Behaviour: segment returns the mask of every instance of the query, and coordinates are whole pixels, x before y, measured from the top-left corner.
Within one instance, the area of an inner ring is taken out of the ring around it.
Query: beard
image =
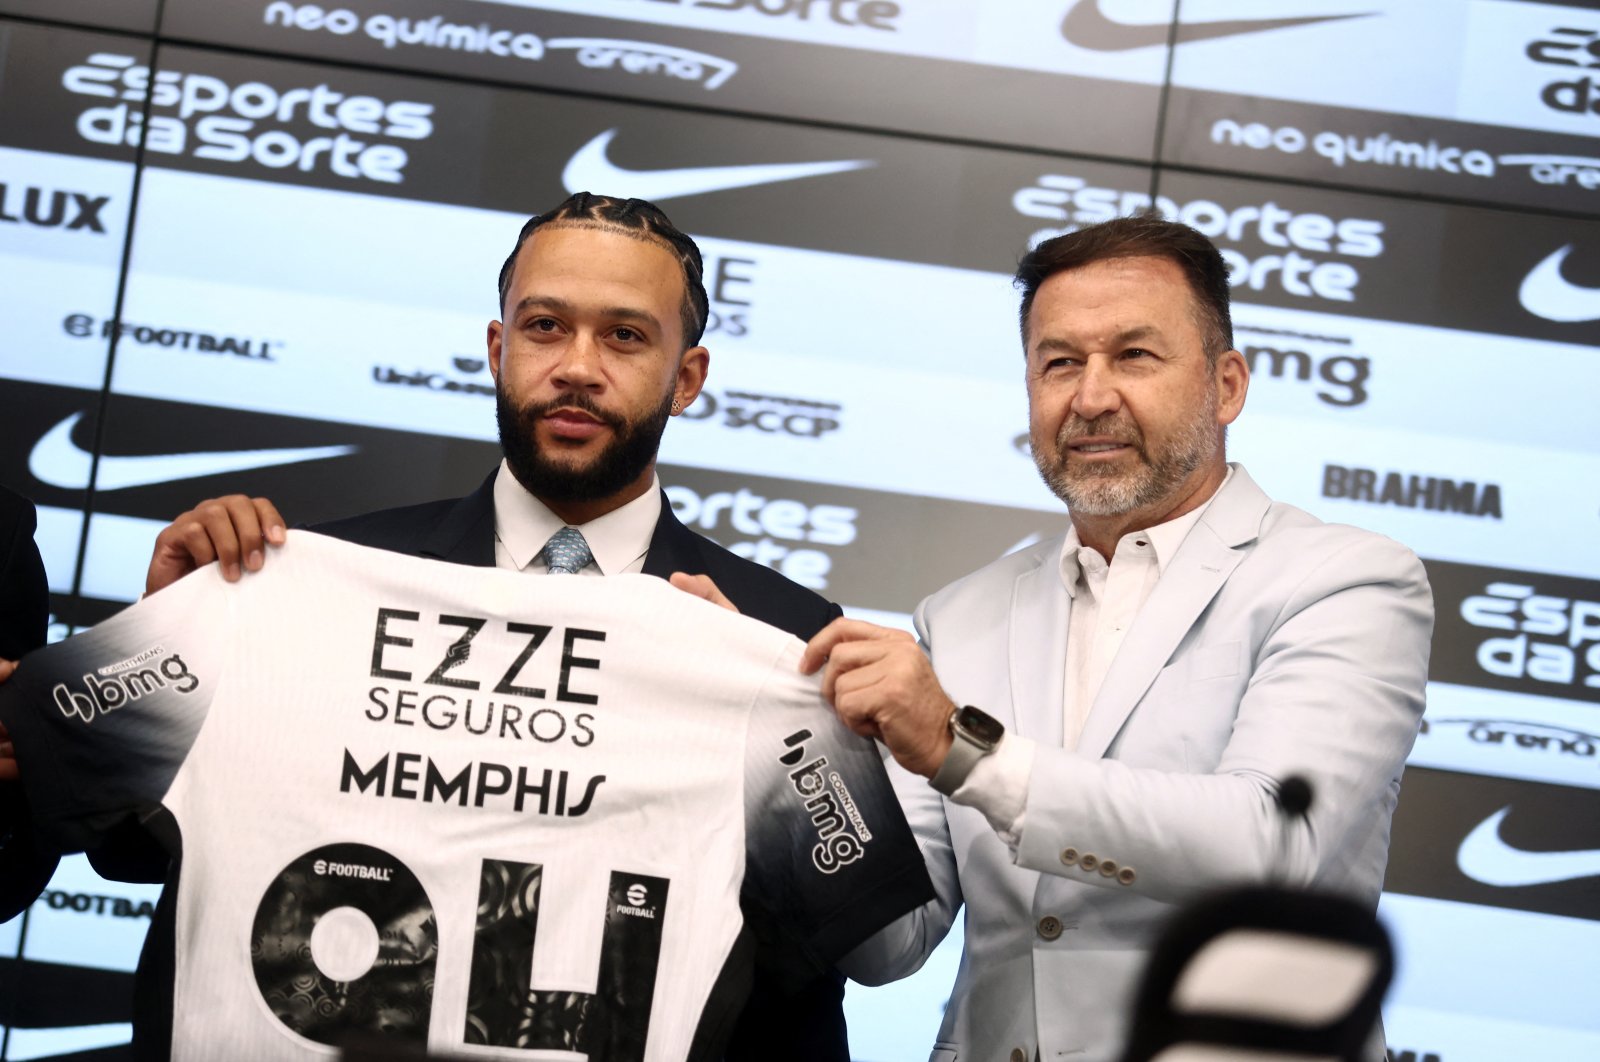
[[[1048,487],[1074,513],[1086,516],[1113,516],[1151,507],[1174,495],[1194,471],[1213,459],[1220,448],[1215,423],[1219,395],[1213,386],[1194,415],[1179,425],[1169,441],[1158,447],[1150,447],[1137,423],[1125,411],[1103,415],[1090,421],[1072,415],[1063,424],[1051,446],[1032,446],[1035,464]],[[1072,464],[1070,447],[1076,440],[1096,436],[1110,438],[1132,447],[1138,464],[1128,471],[1108,464]]]
[[[657,409],[635,421],[601,409],[592,397],[579,391],[547,402],[516,406],[502,388],[496,387],[497,419],[502,449],[508,465],[519,484],[540,499],[562,503],[593,502],[611,497],[638,480],[654,459],[671,410],[672,395],[668,394]],[[536,428],[539,418],[561,408],[579,409],[599,419],[612,430],[612,439],[587,466],[576,466],[557,460],[540,448]]]

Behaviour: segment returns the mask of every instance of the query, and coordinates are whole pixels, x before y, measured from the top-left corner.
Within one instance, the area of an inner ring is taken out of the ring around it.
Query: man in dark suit
[[[49,605],[46,573],[34,539],[36,517],[33,503],[6,488],[0,486],[0,683],[8,679],[20,657],[45,643]],[[6,731],[0,725],[0,923],[11,919],[33,901],[45,887],[58,861],[55,853],[39,848],[31,831],[25,828],[21,787],[13,784],[18,774]]]
[[[838,606],[686,529],[674,516],[654,474],[655,456],[666,421],[691,405],[706,379],[709,353],[699,344],[708,313],[699,248],[651,204],[580,193],[525,225],[499,276],[502,319],[488,324],[488,360],[496,382],[498,423],[505,460],[473,493],[461,498],[365,514],[311,528],[355,543],[453,562],[520,570],[537,576],[566,571],[580,576],[644,572],[807,639],[840,614]],[[728,1060],[848,1060],[840,976],[825,973],[795,993],[784,993],[760,970],[759,954],[754,988],[729,1042]],[[265,564],[269,548],[283,543],[285,522],[270,501],[234,496],[201,503],[159,535],[146,584],[151,593],[215,559],[229,580]],[[169,966],[171,938],[158,945],[169,952],[146,962]]]

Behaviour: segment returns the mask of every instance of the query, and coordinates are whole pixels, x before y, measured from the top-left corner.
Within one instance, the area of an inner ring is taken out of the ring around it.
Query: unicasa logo
[[[65,683],[58,683],[52,690],[56,705],[66,717],[78,716],[85,724],[92,723],[97,716],[121,709],[145,697],[170,688],[178,694],[191,694],[199,687],[199,680],[177,653],[169,653],[159,645],[145,650],[134,656],[83,675],[80,691]]]
[[[382,140],[421,141],[433,134],[433,104],[340,92],[321,82],[315,86],[271,84],[258,80],[235,81],[212,75],[163,70],[154,72],[128,55],[97,53],[63,73],[62,84],[69,92],[106,101],[80,112],[75,125],[79,136],[94,143],[137,145],[143,138],[147,150],[229,163],[251,162],[267,168],[399,184],[409,159],[405,148]],[[151,115],[146,123],[142,106],[148,98]]]

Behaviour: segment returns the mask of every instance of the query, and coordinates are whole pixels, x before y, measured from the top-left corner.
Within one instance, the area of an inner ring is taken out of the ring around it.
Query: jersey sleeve
[[[747,921],[761,946],[760,962],[784,984],[799,984],[831,966],[840,956],[899,916],[935,898],[924,861],[893,792],[876,744],[846,729],[821,696],[819,680],[798,674],[799,643],[781,657],[752,711],[746,747],[746,863],[744,905]]]
[[[233,597],[214,564],[129,607],[91,629],[25,656],[11,679],[0,685],[0,719],[11,735],[34,826],[41,836],[65,852],[89,847],[130,814],[152,809],[165,795],[200,730],[217,684],[233,623]]]

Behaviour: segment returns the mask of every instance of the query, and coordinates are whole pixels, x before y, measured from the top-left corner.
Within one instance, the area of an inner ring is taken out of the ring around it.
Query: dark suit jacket
[[[807,640],[841,612],[840,608],[768,568],[738,556],[682,526],[663,495],[661,515],[649,546],[643,573],[664,578],[677,571],[709,575],[741,612]],[[493,474],[466,498],[444,500],[366,514],[313,526],[310,530],[360,544],[407,554],[478,566],[494,566]]]
[[[14,661],[46,642],[49,603],[46,573],[33,537],[37,520],[32,502],[0,486],[0,657]],[[58,858],[53,851],[40,848],[26,825],[20,784],[0,788],[0,923],[9,920],[25,908],[40,894],[52,875]]]
[[[843,1005],[843,977],[835,972],[824,974],[795,991],[780,990],[775,977],[763,971],[757,950],[754,985],[733,1029],[701,1027],[696,1042],[726,1043],[725,1058],[730,1062],[849,1062]],[[840,608],[770,569],[738,556],[682,526],[663,495],[661,515],[651,540],[643,573],[664,578],[677,571],[709,575],[741,612],[807,640],[841,612]],[[495,562],[493,473],[469,496],[380,511],[312,526],[310,530],[365,546],[463,564],[492,567]],[[173,951],[170,904],[175,888],[165,889],[139,969],[140,1015],[170,1022]],[[140,1058],[159,1058],[170,1041],[170,1028],[153,1028],[136,1026],[136,1051]],[[715,991],[743,991],[720,983]],[[754,941],[746,937],[739,946],[754,949]],[[169,993],[163,1000],[151,994],[158,991]]]

